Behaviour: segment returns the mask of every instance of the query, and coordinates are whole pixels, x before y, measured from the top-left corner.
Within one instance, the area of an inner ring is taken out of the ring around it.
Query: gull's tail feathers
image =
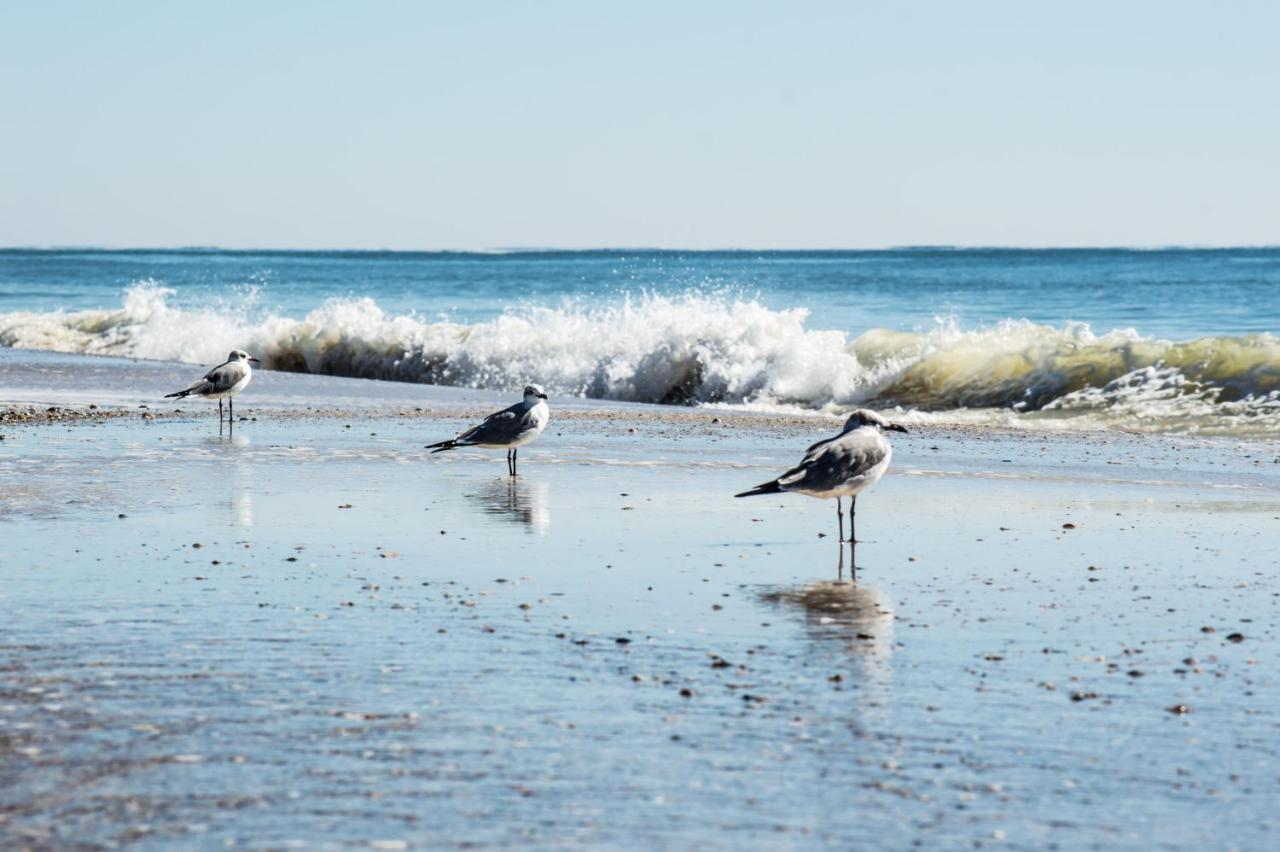
[[[455,439],[451,439],[426,446],[427,449],[431,449],[433,454],[454,449],[460,446]]]
[[[183,390],[165,395],[164,399],[165,398],[185,398],[191,394],[191,389],[185,389]]]
[[[780,493],[782,489],[776,480],[756,486],[747,491],[733,495],[737,498],[768,494]]]

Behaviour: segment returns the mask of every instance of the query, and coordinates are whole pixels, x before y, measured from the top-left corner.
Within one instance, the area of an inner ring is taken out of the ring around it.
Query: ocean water
[[[990,250],[928,249],[821,252],[691,252],[635,251],[461,253],[0,250],[0,346],[214,365],[233,347],[258,355],[268,369],[504,390],[538,380],[557,396],[838,413],[861,404],[890,410],[907,420],[1272,436],[1280,431],[1280,248],[1207,250]]]

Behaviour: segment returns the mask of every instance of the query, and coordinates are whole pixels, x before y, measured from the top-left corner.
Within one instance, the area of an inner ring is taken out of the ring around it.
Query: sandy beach
[[[102,369],[97,400],[66,391],[56,356],[17,353],[6,357],[5,410],[29,413],[0,424],[3,686],[0,695],[0,830],[17,845],[221,846],[839,848],[863,845],[1266,848],[1278,827],[1277,658],[1280,469],[1273,445],[1224,439],[922,427],[895,437],[894,469],[859,502],[856,583],[834,539],[833,506],[794,495],[735,500],[729,495],[781,471],[834,421],[554,398],[552,426],[522,454],[519,480],[508,479],[500,450],[430,455],[423,445],[458,432],[474,414],[509,402],[503,394],[265,372],[240,403],[234,433],[220,435],[210,406],[155,401],[189,366],[78,359],[78,370]],[[41,418],[50,406],[76,414]]]

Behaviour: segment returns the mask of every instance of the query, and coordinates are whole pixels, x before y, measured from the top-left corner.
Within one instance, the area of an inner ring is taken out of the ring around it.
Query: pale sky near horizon
[[[876,247],[900,245],[1248,245],[1280,243],[1280,6],[1267,2],[739,2],[351,3],[0,2],[0,246],[192,246],[307,248],[689,247]]]

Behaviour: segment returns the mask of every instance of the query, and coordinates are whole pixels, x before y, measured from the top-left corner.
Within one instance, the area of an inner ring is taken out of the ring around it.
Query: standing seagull
[[[877,482],[888,468],[893,449],[881,430],[908,432],[903,426],[889,423],[872,411],[860,408],[849,415],[841,434],[811,445],[801,462],[778,478],[735,496],[742,497],[793,491],[817,498],[836,498],[841,541],[843,541],[843,515],[840,498],[847,496],[851,498],[849,543],[855,543],[854,518],[857,494]]]
[[[547,425],[549,418],[548,398],[540,385],[532,384],[525,387],[523,401],[486,417],[483,422],[462,433],[457,438],[426,446],[436,453],[463,447],[506,448],[509,474],[513,477],[517,476],[516,461],[519,447],[536,439]]]
[[[185,398],[192,395],[219,400],[219,422],[222,423],[222,401],[225,397],[228,401],[228,422],[233,422],[233,397],[243,390],[251,381],[252,373],[250,362],[258,363],[259,359],[250,357],[245,351],[237,349],[230,352],[227,361],[212,369],[201,378],[192,383],[187,389],[166,395],[165,398]]]

